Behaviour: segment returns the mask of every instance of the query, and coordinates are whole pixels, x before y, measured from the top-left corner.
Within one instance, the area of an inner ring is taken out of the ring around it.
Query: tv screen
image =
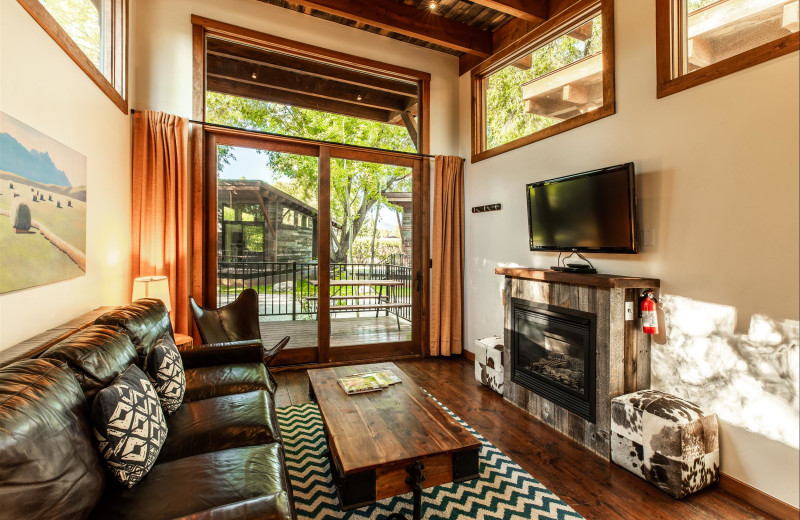
[[[637,253],[634,165],[630,163],[619,165],[534,183],[527,185],[530,249],[544,251],[565,251],[619,253]]]

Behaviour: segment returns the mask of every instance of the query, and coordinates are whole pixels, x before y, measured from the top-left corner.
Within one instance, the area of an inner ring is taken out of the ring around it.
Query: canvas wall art
[[[86,157],[42,133],[0,111],[0,294],[84,276],[86,269]]]

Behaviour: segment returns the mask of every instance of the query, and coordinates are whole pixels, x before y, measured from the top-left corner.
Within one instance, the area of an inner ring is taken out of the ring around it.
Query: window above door
[[[203,49],[204,114],[206,122],[293,137],[402,152],[417,153],[423,151],[425,116],[422,99],[429,80],[428,74],[376,62],[263,34],[253,37],[246,35],[247,30],[193,16],[195,30],[201,33]]]

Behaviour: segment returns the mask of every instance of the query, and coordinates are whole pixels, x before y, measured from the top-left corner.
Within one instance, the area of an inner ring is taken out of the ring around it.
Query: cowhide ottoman
[[[500,394],[503,394],[504,370],[502,363],[504,344],[503,338],[496,336],[475,340],[475,379]]]
[[[693,493],[719,480],[719,456],[718,423],[716,414],[707,415],[698,407],[690,402],[662,392],[651,390],[644,390],[611,399],[612,424],[611,456],[614,462],[678,499]]]

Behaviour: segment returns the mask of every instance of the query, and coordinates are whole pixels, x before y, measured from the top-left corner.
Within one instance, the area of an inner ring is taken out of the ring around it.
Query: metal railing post
[[[297,265],[295,260],[292,263],[293,270],[292,268],[292,318],[294,322],[296,319],[296,299],[297,295],[296,282],[296,275]]]

